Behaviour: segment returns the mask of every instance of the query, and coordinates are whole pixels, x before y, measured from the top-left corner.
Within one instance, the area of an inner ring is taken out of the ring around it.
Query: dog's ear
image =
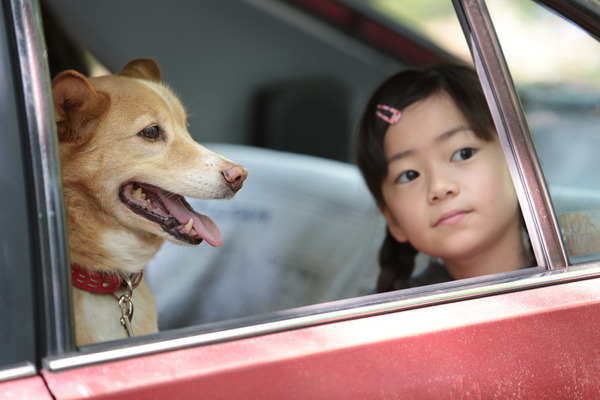
[[[118,74],[118,75],[135,78],[139,78],[158,83],[160,83],[162,78],[160,68],[158,64],[155,60],[151,59],[136,59],[129,62]]]
[[[107,94],[96,91],[91,85],[85,76],[73,70],[69,70],[61,73],[52,80],[52,86],[58,135],[61,142],[73,142],[82,140],[86,133],[95,128],[99,122],[99,118],[107,109],[110,104],[110,98]]]

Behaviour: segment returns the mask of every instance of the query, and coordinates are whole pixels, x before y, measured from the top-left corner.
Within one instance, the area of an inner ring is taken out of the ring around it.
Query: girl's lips
[[[433,226],[436,227],[440,226],[449,225],[459,222],[464,217],[470,213],[470,211],[464,210],[454,210],[444,214],[437,220]]]

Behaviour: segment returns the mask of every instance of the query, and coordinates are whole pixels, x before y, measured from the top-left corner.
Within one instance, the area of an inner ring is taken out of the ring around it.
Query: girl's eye
[[[403,183],[407,183],[416,179],[421,175],[416,171],[412,170],[408,170],[400,174],[397,179],[396,182],[401,184]]]
[[[455,161],[457,162],[464,161],[471,158],[475,154],[477,150],[473,148],[462,148],[454,153],[451,158],[451,161]]]
[[[137,135],[150,140],[154,141],[158,140],[162,138],[162,134],[160,129],[158,125],[152,125],[145,128],[137,134]]]

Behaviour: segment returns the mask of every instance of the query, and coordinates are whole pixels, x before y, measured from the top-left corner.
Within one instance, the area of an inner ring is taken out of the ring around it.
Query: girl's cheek
[[[396,185],[394,190],[392,194],[394,204],[401,209],[406,211],[410,213],[414,210],[417,205],[419,201],[419,194],[415,187],[407,188],[400,185]]]
[[[399,185],[390,184],[383,190],[384,200],[388,207],[392,209],[396,209],[401,208],[402,204],[406,204],[407,200],[405,194],[402,190],[398,187]]]

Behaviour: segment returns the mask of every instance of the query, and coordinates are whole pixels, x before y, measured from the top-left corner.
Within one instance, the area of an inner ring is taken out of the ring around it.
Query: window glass
[[[600,159],[597,152],[600,147],[600,136],[598,132],[600,115],[600,44],[586,32],[577,26],[538,4],[516,0],[488,0],[488,6],[496,30],[525,111],[530,131],[533,138],[571,264],[600,259]]]
[[[322,149],[309,135],[332,137],[332,130],[321,117],[316,127],[327,127],[327,133],[291,120],[301,114],[296,104],[316,104],[319,111],[330,110],[313,99],[333,99],[334,112],[342,103],[342,137],[333,140],[333,148],[343,150],[360,112],[374,88],[388,76],[407,66],[403,61],[372,51],[390,37],[377,30],[379,42],[370,48],[320,24],[277,2],[190,2],[171,10],[179,16],[165,21],[160,7],[138,8],[118,2],[117,10],[94,1],[71,2],[58,0],[51,2],[58,20],[77,41],[112,71],[118,71],[134,54],[158,59],[166,82],[175,89],[189,109],[191,134],[202,144],[249,168],[250,176],[243,190],[230,202],[190,200],[195,208],[214,219],[222,232],[226,243],[218,250],[204,244],[198,248],[182,247],[167,242],[145,271],[157,301],[161,330],[217,322],[374,293],[378,270],[377,255],[385,234],[384,222],[355,167],[346,161],[350,157],[328,157],[321,153],[289,154],[281,155],[237,143],[260,145],[267,148],[299,153],[298,149],[268,143],[273,130],[275,139],[298,138],[298,142]],[[384,16],[397,21],[397,27],[409,27],[421,41],[428,41],[470,64],[472,58],[450,1],[345,0],[369,5]],[[145,13],[129,25],[114,24],[115,18],[131,15],[132,11]],[[323,15],[341,17],[340,28],[345,28],[344,10],[323,8]],[[214,35],[214,22],[225,17],[231,19],[219,24],[223,34]],[[195,39],[181,42],[177,49],[170,45],[184,34]],[[148,21],[160,21],[161,30],[147,30]],[[61,55],[49,45],[50,62]],[[305,123],[309,115],[322,115],[311,109],[300,118]],[[428,260],[417,260],[417,268],[426,268]],[[408,39],[393,42],[399,49]],[[283,120],[283,125],[264,123]],[[104,29],[112,22],[116,29]],[[184,58],[173,56],[176,49]],[[324,117],[339,115],[328,111]],[[95,15],[94,22],[85,17]],[[234,3],[236,13],[230,12]]]

